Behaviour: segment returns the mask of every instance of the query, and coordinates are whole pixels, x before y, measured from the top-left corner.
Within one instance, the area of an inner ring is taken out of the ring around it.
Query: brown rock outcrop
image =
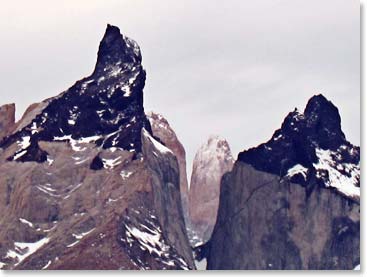
[[[15,104],[5,104],[7,105],[0,106],[0,141],[6,136],[10,134],[13,131],[15,123]]]

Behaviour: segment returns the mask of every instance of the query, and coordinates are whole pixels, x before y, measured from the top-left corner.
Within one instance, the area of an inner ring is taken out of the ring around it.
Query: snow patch
[[[128,171],[124,171],[124,170],[120,172],[120,175],[122,178],[124,180],[130,177],[133,173],[133,172]]]
[[[118,157],[114,159],[106,159],[102,158],[103,165],[105,169],[112,169],[118,165],[122,163],[121,157]]]
[[[9,258],[17,259],[19,261],[14,265],[17,265],[23,261],[26,258],[34,253],[42,247],[49,242],[49,238],[46,237],[34,243],[18,242],[14,242],[15,248],[15,250],[9,250],[7,253],[6,257]]]
[[[160,258],[164,252],[168,250],[170,248],[161,241],[161,237],[160,230],[153,230],[144,225],[141,226],[148,231],[144,231],[146,232],[140,230],[135,227],[130,227],[127,225],[125,225],[127,231],[126,232],[127,237],[136,239],[139,242],[143,249],[145,249],[149,251],[149,253],[156,253]]]
[[[303,166],[299,164],[298,164],[289,169],[286,176],[289,177],[293,177],[294,175],[301,174],[306,181],[306,179],[308,171],[308,169]]]
[[[356,186],[359,184],[360,168],[360,164],[357,165],[349,163],[338,163],[338,166],[343,168],[350,176],[341,173],[337,168],[337,162],[334,161],[333,156],[337,158],[338,154],[334,152],[329,150],[325,150],[317,148],[316,150],[316,154],[318,158],[318,163],[313,164],[317,171],[316,177],[322,179],[327,187],[333,187],[343,194],[347,196],[356,198],[360,199],[360,187]],[[323,174],[324,170],[328,173],[328,177]]]
[[[92,229],[86,232],[78,234],[72,234],[76,239],[80,240],[86,236],[91,233],[96,229],[94,228],[92,228]]]
[[[49,260],[46,265],[42,267],[42,270],[46,269],[50,266],[52,261],[50,260]]]
[[[169,153],[173,154],[173,153],[170,149],[163,145],[153,138],[145,128],[143,128],[142,131],[143,131],[143,135],[150,141],[159,152],[164,154]]]
[[[27,150],[26,150],[31,144],[30,139],[31,141],[31,137],[29,136],[24,136],[26,137],[22,137],[22,140],[17,142],[18,146],[20,146],[20,148],[15,155],[13,159],[14,161],[25,155],[27,152]]]
[[[49,156],[47,156],[47,161],[50,166],[53,164],[54,160],[55,159],[53,159]]]
[[[69,119],[68,122],[68,124],[74,126],[76,123],[76,121],[72,119]]]
[[[37,123],[35,122],[33,122],[31,128],[31,133],[32,135],[38,133]]]
[[[99,135],[98,135],[82,138],[75,140],[76,139],[72,139],[72,135],[65,135],[61,137],[55,137],[54,136],[53,141],[69,141],[70,144],[74,152],[79,152],[83,151],[87,149],[87,147],[83,147],[79,145],[84,144],[86,144],[94,142],[103,137]]]
[[[30,222],[25,219],[21,218],[19,218],[19,221],[24,224],[28,225],[29,227],[34,228],[34,227],[33,223]]]

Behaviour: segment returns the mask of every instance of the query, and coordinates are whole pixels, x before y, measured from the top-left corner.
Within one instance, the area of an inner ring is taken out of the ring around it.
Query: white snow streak
[[[34,227],[33,223],[30,222],[25,219],[21,218],[19,218],[20,222],[27,225],[32,228],[34,228]]]
[[[15,250],[9,250],[6,257],[16,259],[17,257],[18,261],[15,265],[16,265],[20,263],[26,258],[34,253],[42,247],[49,242],[49,238],[46,237],[34,243],[18,242],[14,242],[15,248]]]
[[[144,136],[148,138],[149,141],[151,141],[155,148],[160,152],[164,154],[167,153],[173,153],[170,149],[160,143],[153,138],[145,128],[142,128]]]
[[[291,177],[298,174],[301,174],[304,178],[306,180],[308,169],[303,166],[299,164],[296,165],[289,169],[286,176]]]

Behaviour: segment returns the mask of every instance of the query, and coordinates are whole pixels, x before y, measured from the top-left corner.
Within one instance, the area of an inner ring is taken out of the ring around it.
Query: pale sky
[[[342,117],[342,127],[348,139],[356,145],[360,144],[360,35],[359,1],[345,0],[224,0],[184,0],[84,1],[13,1],[2,2],[0,13],[0,73],[1,79],[0,104],[16,102],[18,119],[28,105],[56,95],[67,89],[78,80],[90,74],[95,64],[98,46],[108,23],[118,26],[123,34],[137,41],[141,48],[144,66],[147,72],[145,92],[145,109],[161,113],[168,119],[186,149],[189,173],[195,151],[212,134],[220,135],[229,141],[234,157],[243,150],[267,141],[282,122],[287,113],[297,107],[303,110],[309,98],[315,94],[322,93],[338,107]]]

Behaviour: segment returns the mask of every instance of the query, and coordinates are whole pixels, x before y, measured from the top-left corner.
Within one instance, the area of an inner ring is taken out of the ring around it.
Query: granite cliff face
[[[0,140],[0,227],[0,268],[5,269],[191,269],[195,268],[186,232],[180,197],[180,173],[176,156],[152,134],[151,126],[144,112],[143,101],[143,89],[145,81],[145,72],[142,66],[140,49],[134,41],[122,35],[117,27],[109,25],[100,44],[96,66],[92,75],[77,82],[69,89],[57,96],[31,106],[12,131],[5,127],[7,135]],[[2,126],[12,125],[14,120],[0,113]]]
[[[171,127],[166,119],[160,114],[153,112],[148,112],[147,116],[150,122],[153,134],[156,137],[167,147],[174,153],[178,160],[180,176],[180,188],[182,204],[185,220],[187,223],[188,219],[188,187],[186,165],[186,153],[184,148],[173,129]]]
[[[360,253],[359,168],[359,147],[349,144],[340,128],[340,118],[337,108],[321,94],[310,99],[304,113],[294,111],[287,116],[282,125],[268,142],[257,147],[240,153],[232,171],[222,177],[218,215],[212,236],[208,243],[197,249],[198,256],[207,258],[207,269],[352,269],[360,263]]]
[[[231,171],[234,162],[228,142],[218,136],[211,136],[206,143],[201,146],[197,152],[194,159],[190,185],[189,202],[190,204],[189,209],[191,228],[195,235],[193,239],[194,244],[198,244],[208,241],[213,230],[216,219],[219,202],[220,186],[221,179],[224,173]]]

